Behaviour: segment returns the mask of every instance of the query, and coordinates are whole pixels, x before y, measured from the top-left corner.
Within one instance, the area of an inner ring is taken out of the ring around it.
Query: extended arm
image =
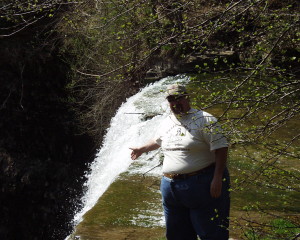
[[[211,183],[211,190],[210,188],[211,195],[213,198],[217,198],[220,197],[222,189],[223,173],[226,166],[227,156],[228,149],[227,147],[223,147],[215,150],[215,163],[216,163],[214,175],[213,179]]]
[[[132,150],[131,155],[131,159],[134,160],[135,160],[144,153],[147,152],[155,150],[159,148],[161,146],[159,145],[153,140],[152,140],[150,141],[146,144],[143,146],[136,148],[129,148]]]

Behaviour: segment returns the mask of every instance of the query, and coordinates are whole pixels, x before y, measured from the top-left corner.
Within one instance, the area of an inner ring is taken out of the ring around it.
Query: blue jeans
[[[214,167],[204,172],[190,177],[186,179],[179,179],[175,180],[165,177],[162,178],[161,185],[161,189],[164,211],[166,222],[166,236],[168,240],[196,240],[198,235],[201,240],[228,240],[229,236],[228,225],[229,227],[229,220],[230,196],[229,192],[230,182],[229,174],[226,168],[223,175],[222,194],[220,197],[215,199],[210,196],[210,184],[212,180],[214,172]]]

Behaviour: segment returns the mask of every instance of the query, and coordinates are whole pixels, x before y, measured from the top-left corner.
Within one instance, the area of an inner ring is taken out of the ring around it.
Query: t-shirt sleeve
[[[206,143],[210,146],[210,150],[212,151],[220,148],[227,147],[229,145],[227,140],[223,133],[223,131],[219,123],[218,123],[216,118],[212,116],[205,116],[203,124],[202,133],[204,139]]]

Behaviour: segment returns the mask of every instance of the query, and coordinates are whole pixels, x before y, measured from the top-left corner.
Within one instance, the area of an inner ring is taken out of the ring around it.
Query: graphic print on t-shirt
[[[187,130],[182,126],[174,124],[167,132],[168,132],[168,137],[165,142],[164,146],[164,150],[167,151],[189,151],[190,149],[185,147],[184,140],[186,138]]]

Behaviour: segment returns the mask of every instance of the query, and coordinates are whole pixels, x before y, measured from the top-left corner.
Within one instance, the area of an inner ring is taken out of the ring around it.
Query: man
[[[157,149],[161,147],[164,155],[163,168],[163,176],[161,182],[161,189],[164,211],[166,222],[166,236],[168,240],[197,240],[197,235],[203,240],[227,240],[229,236],[228,228],[229,222],[229,207],[230,203],[229,190],[229,175],[226,166],[228,144],[226,139],[222,134],[220,127],[214,117],[208,113],[191,108],[190,104],[189,97],[184,86],[178,85],[170,85],[167,90],[167,98],[172,114],[165,119],[158,129],[156,136],[144,146],[132,148],[131,157],[134,161],[143,153]]]

